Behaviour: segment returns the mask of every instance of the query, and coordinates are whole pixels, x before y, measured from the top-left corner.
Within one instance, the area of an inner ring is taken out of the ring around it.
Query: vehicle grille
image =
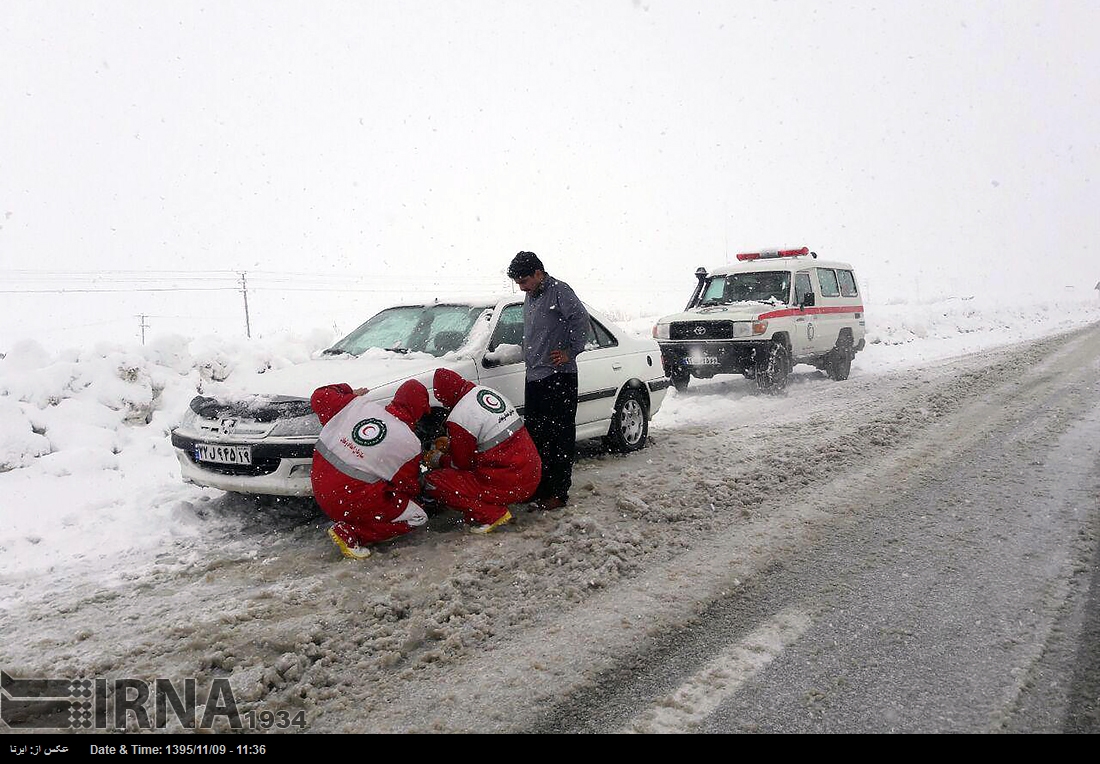
[[[268,458],[254,459],[253,465],[232,465],[207,462],[197,462],[189,455],[192,462],[202,470],[222,474],[236,476],[260,476],[272,474],[278,467],[281,459],[277,458]]]
[[[193,398],[190,403],[190,409],[203,418],[209,420],[218,420],[229,417],[242,417],[261,422],[272,422],[279,418],[292,418],[313,414],[309,400],[279,396],[267,398],[258,396],[254,398],[240,401],[221,401],[215,398],[201,395]]]
[[[696,321],[694,322],[675,322],[671,324],[669,334],[671,340],[696,340],[729,339],[733,338],[733,323],[729,321]]]

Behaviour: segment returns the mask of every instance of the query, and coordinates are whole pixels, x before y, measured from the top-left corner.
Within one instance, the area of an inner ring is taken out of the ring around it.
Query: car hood
[[[770,303],[754,302],[740,302],[727,304],[693,308],[683,312],[659,318],[659,324],[687,321],[714,320],[726,320],[735,321],[754,320],[761,314],[789,307],[784,305],[774,305]]]
[[[439,358],[426,354],[403,356],[382,351],[368,353],[358,357],[344,355],[320,358],[288,367],[229,380],[223,390],[230,395],[264,395],[298,397],[308,400],[316,388],[329,384],[346,383],[354,388],[367,387],[371,391],[367,396],[371,399],[389,399],[398,385],[409,379],[417,378],[431,390],[434,371],[438,368],[448,368],[476,382],[476,367],[470,357],[447,357]]]

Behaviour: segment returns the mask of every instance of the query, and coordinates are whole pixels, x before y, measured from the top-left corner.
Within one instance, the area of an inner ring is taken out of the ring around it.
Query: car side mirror
[[[815,305],[815,294],[812,292],[807,292],[803,296],[799,306],[800,308],[811,307]]]
[[[503,365],[519,363],[524,360],[523,350],[521,346],[513,344],[502,343],[492,350],[486,353],[482,360],[482,365],[488,368]]]

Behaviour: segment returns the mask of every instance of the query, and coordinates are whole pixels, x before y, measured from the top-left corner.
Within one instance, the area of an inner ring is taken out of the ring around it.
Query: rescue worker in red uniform
[[[327,532],[344,555],[356,560],[370,557],[369,545],[407,533],[427,522],[427,514],[413,499],[420,493],[419,473],[422,456],[421,444],[412,428],[429,410],[427,389],[419,381],[409,380],[399,387],[391,403],[384,407],[363,397],[367,388],[353,390],[347,383],[320,387],[312,394],[311,405],[323,426],[314,452],[311,480],[315,501],[334,522]]]
[[[425,477],[425,495],[445,505],[461,511],[472,532],[487,533],[513,519],[507,504],[523,502],[531,497],[540,483],[541,461],[537,450],[514,406],[502,395],[488,387],[476,385],[449,369],[437,369],[433,379],[434,394],[439,402],[451,410],[445,425],[449,440],[446,451],[439,457],[438,466]]]

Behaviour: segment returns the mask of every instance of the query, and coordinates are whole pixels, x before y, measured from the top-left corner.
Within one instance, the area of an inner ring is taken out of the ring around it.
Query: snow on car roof
[[[505,293],[501,294],[469,296],[471,295],[432,295],[419,299],[409,299],[396,302],[387,307],[393,307],[414,306],[440,304],[457,305],[468,305],[474,307],[495,307],[500,301],[518,297],[522,300],[522,295],[513,295]]]

